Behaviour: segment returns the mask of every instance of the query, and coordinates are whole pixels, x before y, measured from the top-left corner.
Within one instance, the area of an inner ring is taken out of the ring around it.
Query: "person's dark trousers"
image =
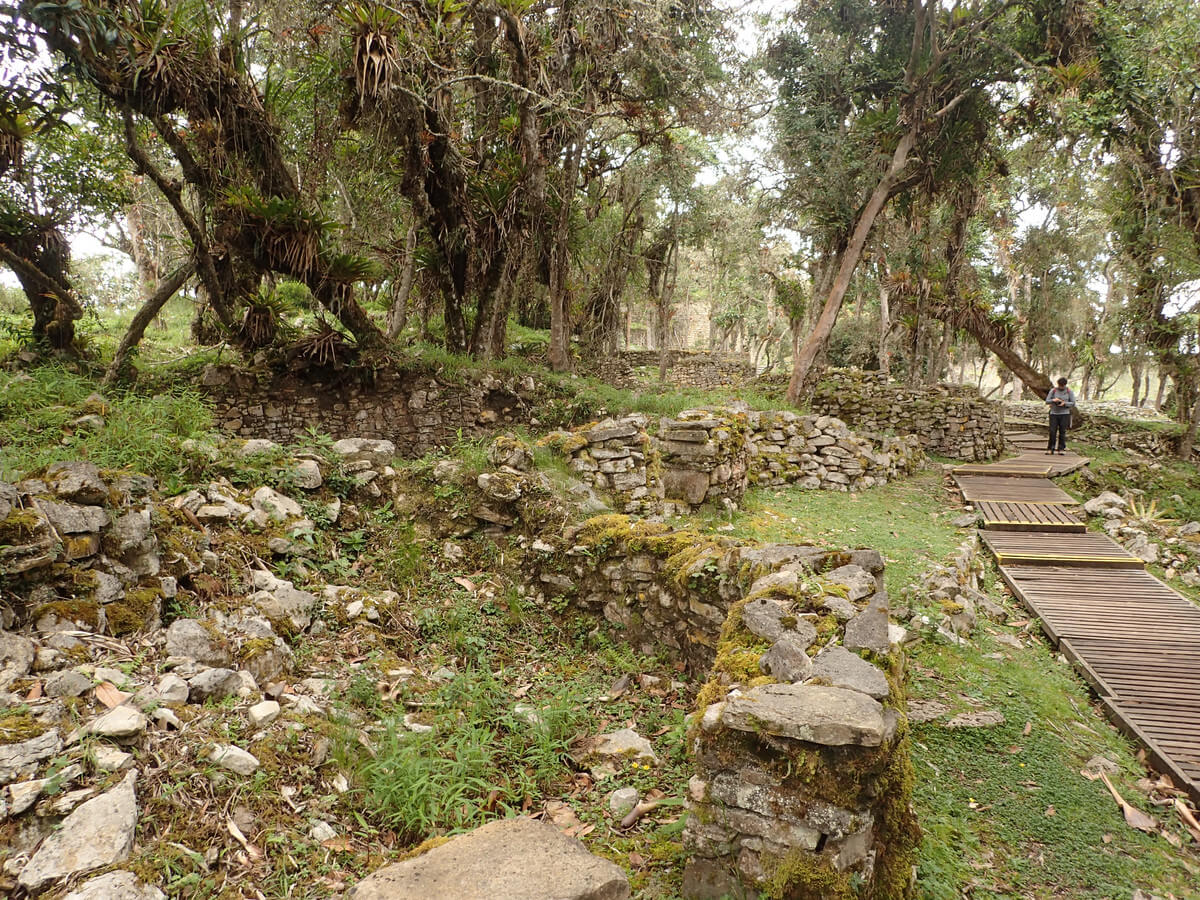
[[[1056,449],[1060,451],[1065,451],[1066,447],[1066,438],[1067,430],[1070,420],[1070,415],[1049,415],[1049,434],[1047,451],[1052,451]],[[1056,442],[1056,433],[1057,435],[1057,447],[1055,446]]]

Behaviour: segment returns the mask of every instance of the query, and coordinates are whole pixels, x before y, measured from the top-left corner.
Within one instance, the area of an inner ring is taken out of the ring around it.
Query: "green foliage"
[[[565,774],[568,746],[582,718],[575,701],[564,694],[538,710],[536,724],[514,712],[512,695],[487,670],[468,670],[439,690],[428,723],[433,731],[415,734],[404,726],[401,714],[386,719],[373,756],[365,758],[359,772],[364,785],[364,803],[388,824],[412,840],[439,830],[457,831],[472,828],[495,816],[519,810],[524,799],[540,797],[546,788]]]
[[[106,424],[102,430],[70,426],[70,422],[89,411],[85,400],[98,389],[96,383],[57,367],[35,368],[28,376],[0,375],[0,477],[10,480],[56,461],[84,458],[103,468],[124,469],[145,473],[163,481],[179,474],[182,468],[181,441],[206,435],[211,423],[210,413],[197,394],[181,389],[148,397],[130,394],[110,398],[107,408],[102,411]]]

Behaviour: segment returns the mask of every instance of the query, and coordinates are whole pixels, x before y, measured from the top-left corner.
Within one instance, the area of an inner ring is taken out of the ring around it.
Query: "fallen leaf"
[[[323,847],[333,850],[348,852],[352,850],[352,846],[349,837],[345,836],[339,836],[321,842]]]
[[[1174,807],[1181,818],[1195,839],[1200,843],[1200,823],[1185,802],[1179,798],[1175,798],[1174,803]]]
[[[476,585],[468,579],[456,575],[453,580],[457,585],[474,594],[477,590]]]
[[[31,687],[25,697],[25,701],[33,701],[41,698],[43,694],[42,684],[39,680]]]
[[[512,691],[512,697],[519,699],[525,697],[532,688],[532,682],[519,686]]]
[[[556,827],[565,832],[571,831],[580,828],[583,823],[578,818],[574,810],[569,804],[562,801],[548,801],[545,805],[545,814]]]
[[[95,695],[98,700],[108,708],[112,709],[120,705],[132,695],[121,691],[107,681],[96,686],[95,691]]]
[[[1105,773],[1100,773],[1100,777],[1114,799],[1121,808],[1127,824],[1136,829],[1149,833],[1157,832],[1157,824],[1155,819],[1142,811],[1131,805],[1118,793]]]
[[[627,674],[622,676],[615,682],[612,685],[605,696],[599,699],[610,701],[620,698],[628,689],[631,681],[630,676]]]
[[[1168,841],[1173,846],[1177,848],[1182,848],[1182,839],[1175,834],[1164,829],[1161,832],[1162,837]]]
[[[1047,817],[1052,817],[1056,816],[1056,811],[1055,806],[1051,805],[1046,808],[1044,815]]]
[[[229,833],[243,848],[248,855],[253,860],[259,860],[262,856],[262,852],[249,842],[239,827],[232,818],[226,818],[226,827]]]
[[[1023,736],[1027,736],[1031,733],[1032,727],[1031,721],[1027,721],[1023,729],[1022,734]]]
[[[631,866],[635,868],[640,868],[645,865],[645,860],[643,856],[635,851],[629,853],[628,858]]]
[[[1110,833],[1106,833],[1102,835],[1102,842],[1105,844],[1110,844],[1113,839],[1112,835]]]

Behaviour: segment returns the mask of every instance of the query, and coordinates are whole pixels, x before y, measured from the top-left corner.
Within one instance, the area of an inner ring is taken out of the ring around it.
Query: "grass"
[[[1094,495],[1107,489],[1127,497],[1132,491],[1139,490],[1158,501],[1158,507],[1168,516],[1185,522],[1200,520],[1200,476],[1195,465],[1177,459],[1167,459],[1152,461],[1131,458],[1128,454],[1098,445],[1082,444],[1077,450],[1094,460],[1086,472],[1075,473],[1059,482],[1085,496]]]
[[[986,728],[947,729],[938,721],[913,726],[917,781],[915,802],[924,835],[918,871],[918,896],[932,900],[951,900],[967,893],[972,897],[1128,898],[1137,887],[1155,894],[1197,898],[1200,867],[1157,835],[1147,835],[1126,826],[1117,807],[1101,783],[1086,780],[1079,772],[1095,754],[1120,765],[1114,780],[1128,800],[1147,810],[1147,799],[1129,786],[1143,774],[1130,743],[1106,722],[1073,672],[1037,637],[1028,638],[1022,651],[1000,644],[985,633],[976,647],[924,642],[910,653],[910,699],[938,699],[954,712],[981,709],[997,710],[1005,716],[1005,724]],[[1163,819],[1172,829],[1173,815]]]
[[[911,583],[933,563],[946,559],[967,535],[950,527],[947,520],[961,514],[961,510],[952,506],[941,472],[928,468],[912,477],[858,493],[805,490],[795,487],[781,489],[759,488],[748,492],[740,510],[729,516],[709,512],[706,524],[710,530],[723,526],[729,536],[768,542],[807,543],[835,547],[869,547],[880,551],[886,559],[885,582],[889,591],[897,595],[902,587]]]
[[[61,368],[48,366],[33,370],[27,377],[0,375],[0,478],[11,480],[54,462],[84,458],[103,468],[128,469],[145,473],[162,480],[180,471],[180,444],[184,439],[202,437],[207,433],[211,422],[209,411],[197,394],[182,389],[147,397],[133,394],[111,395],[104,404],[88,403],[87,398],[98,389],[94,381]],[[69,424],[86,413],[98,413],[105,419],[105,427],[98,431]]]
[[[1113,781],[1129,801],[1148,811],[1149,803],[1132,785],[1144,774],[1133,745],[1107,723],[1078,677],[1037,637],[1003,626],[981,623],[973,646],[956,647],[924,638],[909,649],[909,698],[941,701],[954,713],[984,709],[1003,712],[1005,724],[987,728],[946,729],[939,721],[913,725],[914,764],[918,778],[914,803],[923,832],[916,895],[924,900],[955,900],[959,898],[1128,898],[1136,888],[1164,896],[1199,898],[1200,861],[1193,851],[1174,850],[1164,838],[1129,829],[1104,787],[1078,774],[1090,757],[1101,754],[1121,767]],[[885,580],[894,597],[934,563],[947,560],[966,535],[947,521],[962,513],[937,471],[926,470],[913,478],[856,494],[792,489],[752,491],[732,518],[710,512],[706,525],[738,537],[842,546],[866,545],[882,551],[887,561]],[[1000,631],[1021,635],[1025,648],[1019,651],[995,640]],[[1187,839],[1171,816],[1161,820],[1178,837]],[[1017,612],[1014,621],[1029,623]]]

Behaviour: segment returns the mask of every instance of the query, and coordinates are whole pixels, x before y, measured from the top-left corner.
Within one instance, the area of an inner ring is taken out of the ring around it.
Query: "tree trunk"
[[[33,335],[35,342],[48,344],[53,350],[65,351],[73,348],[75,337],[75,321],[82,317],[83,310],[68,280],[69,249],[65,239],[57,227],[43,229],[38,235],[18,236],[15,240],[18,245],[16,249],[0,242],[0,261],[12,269],[29,301],[34,320]]]
[[[1029,364],[1010,346],[997,341],[981,330],[972,329],[969,323],[964,326],[983,347],[993,353],[1027,389],[1040,398],[1044,398],[1053,386],[1049,377],[1036,370]]]
[[[803,392],[807,390],[814,374],[815,364],[827,349],[830,336],[855,269],[860,259],[867,239],[878,215],[890,197],[892,189],[898,177],[907,164],[909,154],[915,142],[916,130],[911,128],[900,138],[888,169],[876,186],[858,217],[849,242],[838,261],[837,273],[826,297],[816,325],[796,355],[787,392],[787,401],[795,405]]]
[[[1138,407],[1143,369],[1143,363],[1140,359],[1134,362],[1129,365],[1132,382],[1131,406]],[[1147,385],[1147,394],[1148,392],[1148,383]]]
[[[415,276],[416,260],[416,249],[418,232],[416,221],[408,229],[405,245],[405,262],[399,285],[393,298],[388,314],[386,335],[389,341],[394,341],[406,326],[408,315],[408,300]]]
[[[937,385],[940,381],[953,331],[947,324],[943,323],[943,332],[937,353],[930,357],[925,380],[927,385],[932,386]]]
[[[549,302],[551,323],[548,356],[552,370],[559,372],[571,371],[572,366],[570,351],[570,302],[569,277],[570,257],[569,249],[571,203],[578,177],[582,153],[582,141],[577,136],[568,150],[562,169],[563,184],[550,252]]]
[[[123,376],[131,354],[142,338],[147,327],[174,294],[180,289],[195,270],[195,261],[188,260],[169,276],[161,280],[154,291],[135,315],[120,343],[107,370],[102,383],[105,387],[110,386]]]
[[[881,281],[879,290],[880,322],[878,357],[880,371],[886,375],[890,375],[890,355],[887,349],[888,336],[890,331],[889,291]]]
[[[1179,447],[1179,458],[1185,461],[1190,460],[1196,441],[1198,429],[1200,429],[1200,392],[1198,392],[1197,398],[1190,411],[1190,420],[1180,440]]]

